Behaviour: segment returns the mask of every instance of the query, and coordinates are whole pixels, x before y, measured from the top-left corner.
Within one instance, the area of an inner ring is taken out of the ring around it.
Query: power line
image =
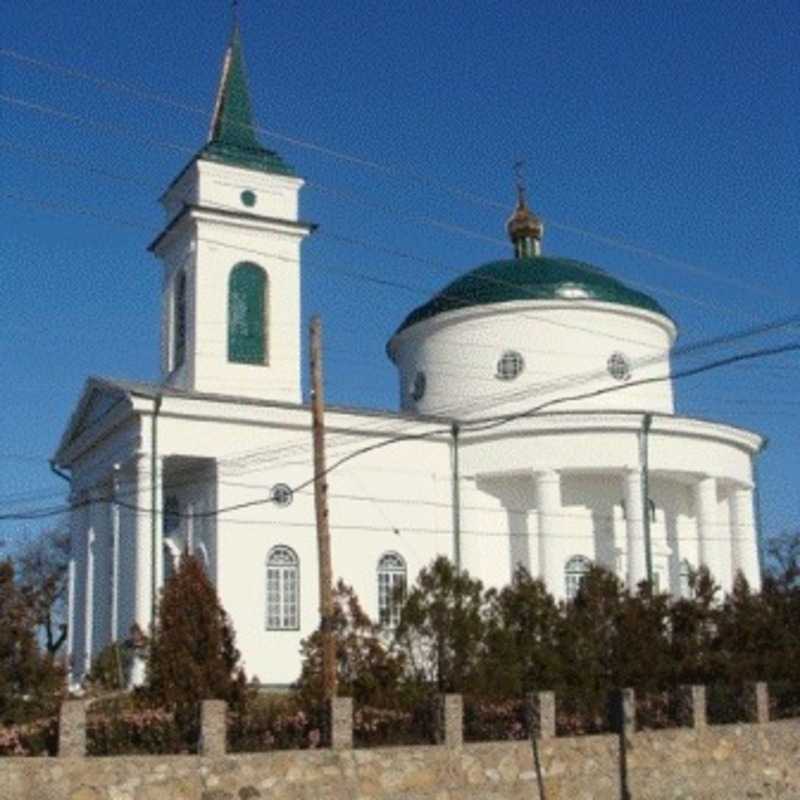
[[[350,245],[364,247],[396,257],[421,263],[452,272],[454,267],[432,259],[422,257],[375,243],[336,234],[321,230],[318,235]],[[358,201],[361,206],[376,208],[390,214],[395,218],[399,216],[420,224],[427,224],[440,229],[505,245],[505,240],[489,237],[462,227],[418,215],[406,215],[396,210],[366,202]],[[741,309],[702,300],[686,293],[636,280],[630,285],[679,299],[697,306],[710,308],[720,313],[741,317]],[[52,162],[60,166],[67,165],[90,171],[113,180],[142,184],[139,180],[131,176],[122,176],[93,168],[71,160],[62,158],[50,158]],[[78,121],[78,115],[44,106],[19,101],[18,104],[48,113],[50,112],[74,121]],[[490,281],[502,285],[512,286],[512,284],[490,276],[479,276],[484,280]],[[307,186],[325,191],[348,195],[307,181]],[[16,145],[0,141],[0,147],[6,147],[25,152],[29,148],[21,148]],[[590,264],[583,264],[587,271],[604,275],[603,271]],[[395,282],[384,279],[373,279],[385,286],[398,286]],[[87,216],[95,216],[96,212],[84,209],[82,213]],[[35,159],[41,161],[49,160],[42,154],[36,154]],[[171,146],[194,152],[191,148],[180,145]],[[240,210],[236,207],[223,205],[219,207],[231,210]],[[11,98],[0,95],[0,100],[11,102]],[[81,118],[90,124],[94,124],[92,120]],[[161,141],[164,146],[171,144]],[[54,204],[49,207],[54,208],[58,204]]]
[[[427,174],[401,166],[389,165],[341,151],[268,128],[252,124],[253,129],[275,139],[394,177],[407,178],[416,183],[443,191],[452,196],[471,203],[504,211],[508,211],[508,203],[494,200],[434,178]],[[727,283],[749,293],[755,292],[759,295],[784,302],[786,296],[714,271],[655,251],[618,238],[596,233],[575,225],[545,217],[545,222],[552,226],[634,254],[658,261],[715,280]],[[70,77],[90,82],[106,90],[130,94],[148,102],[153,102],[201,116],[207,120],[212,116],[207,110],[144,88],[136,87],[124,82],[98,77],[85,71],[25,55],[9,48],[0,49],[0,56]]]
[[[222,246],[249,252],[259,253],[282,260],[288,260],[293,263],[297,263],[297,259],[288,259],[277,254],[267,253],[263,251],[254,251],[249,248],[242,248],[228,243],[205,239],[202,240]],[[88,209],[77,209],[73,206],[66,208],[50,202],[46,202],[35,200],[34,204],[39,205],[43,205],[49,210],[56,208],[72,213],[79,211],[94,216],[100,216],[98,213]],[[522,316],[562,327],[582,329],[595,335],[597,331],[585,329],[580,326],[571,325],[555,320],[551,320],[533,315],[522,313]],[[372,276],[355,273],[355,277],[370,282],[376,281]],[[440,413],[447,411],[457,411],[459,406],[455,406],[449,409],[445,408],[436,411]],[[495,401],[496,397],[490,397],[485,400],[488,405],[493,405]],[[510,399],[507,394],[497,395],[497,399]],[[16,195],[10,195],[11,199],[20,200],[27,200]],[[682,350],[676,348],[672,354],[675,358]],[[418,287],[403,287],[416,292],[420,291]],[[656,360],[660,360],[665,357],[659,356]],[[638,344],[646,344],[644,343],[637,340]],[[113,220],[117,223],[121,220]],[[399,285],[396,281],[393,285]],[[107,215],[101,215],[105,218]]]
[[[800,342],[777,347],[767,348],[741,353],[668,375],[642,379],[622,385],[608,387],[568,397],[552,399],[521,412],[486,422],[478,421],[462,423],[462,428],[474,433],[486,431],[535,414],[560,403],[571,402],[627,389],[634,385],[654,383],[670,379],[677,380],[738,363],[783,353],[800,351]],[[292,491],[296,493],[310,485],[316,480],[334,471],[344,464],[362,455],[402,441],[416,441],[449,434],[449,428],[445,427],[418,434],[406,434],[389,438],[358,449],[337,460],[320,473],[294,487]],[[175,516],[195,518],[216,517],[223,513],[275,502],[269,497],[204,512],[179,513]],[[57,509],[47,509],[20,514],[0,515],[0,520],[15,519],[39,519],[65,512],[69,507]],[[120,501],[121,505],[132,510],[151,514],[151,509],[140,508]],[[73,506],[80,507],[97,501],[83,500]]]
[[[563,386],[565,382],[569,385],[575,383],[577,379],[569,377],[560,379],[558,382],[555,382],[559,389]],[[485,404],[490,403],[494,404],[494,397],[490,397],[488,398],[481,398],[481,401]],[[509,396],[505,394],[495,396],[500,400],[508,400]],[[545,387],[539,386],[538,385],[535,389],[540,390]],[[674,355],[678,356],[679,352],[676,348],[676,351],[674,351]],[[220,245],[225,246],[230,246],[225,243],[219,242]],[[70,208],[70,212],[74,213],[74,207]],[[594,376],[590,376],[583,379],[590,379]],[[296,263],[296,259],[291,259],[292,261]],[[526,393],[530,392],[530,389],[526,390],[526,392]],[[445,411],[450,409],[444,408]],[[48,207],[52,208],[52,204]],[[365,275],[360,277],[366,277]],[[242,249],[240,248],[234,248],[237,249]]]

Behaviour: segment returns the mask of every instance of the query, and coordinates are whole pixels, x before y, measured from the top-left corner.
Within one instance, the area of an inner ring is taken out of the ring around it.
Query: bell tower
[[[301,402],[300,311],[300,244],[315,226],[298,219],[299,192],[304,183],[277,153],[262,146],[254,123],[246,80],[240,33],[236,24],[225,53],[208,140],[168,188],[160,200],[166,212],[166,226],[149,248],[163,263],[161,318],[161,371],[163,384],[184,390],[292,402]]]

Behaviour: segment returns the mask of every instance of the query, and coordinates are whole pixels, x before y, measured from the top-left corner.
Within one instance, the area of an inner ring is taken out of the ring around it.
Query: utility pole
[[[317,535],[319,574],[320,616],[320,630],[322,642],[323,698],[329,702],[336,696],[336,669],[335,646],[333,634],[333,608],[331,551],[327,494],[328,488],[326,472],[322,346],[322,328],[319,316],[313,316],[310,325],[310,359],[312,428],[314,459],[314,491]]]

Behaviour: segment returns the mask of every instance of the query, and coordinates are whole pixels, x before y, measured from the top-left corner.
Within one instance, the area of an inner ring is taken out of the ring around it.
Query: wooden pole
[[[314,315],[310,324],[310,355],[312,430],[314,454],[314,486],[319,568],[320,628],[322,642],[323,694],[325,700],[331,701],[336,696],[336,668],[335,645],[333,633],[333,611],[331,549],[327,495],[328,487],[326,472],[322,350],[322,329],[320,317]]]

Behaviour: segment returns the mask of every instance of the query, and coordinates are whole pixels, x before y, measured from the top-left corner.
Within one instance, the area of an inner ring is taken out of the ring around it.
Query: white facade
[[[402,409],[422,413],[454,413],[463,419],[524,411],[533,405],[559,399],[558,410],[626,409],[671,414],[674,408],[671,381],[634,386],[609,396],[600,396],[569,402],[560,402],[569,395],[583,393],[614,384],[605,365],[611,353],[624,350],[637,379],[661,376],[669,369],[669,352],[678,332],[669,318],[646,310],[604,302],[557,300],[534,300],[483,305],[451,311],[417,323],[394,336],[389,347],[400,372],[400,401]],[[510,347],[524,356],[525,370],[506,386],[495,379],[495,361]],[[414,376],[421,371],[427,376],[424,398],[415,402],[413,394]]]
[[[674,415],[671,380],[636,385],[636,380],[666,375],[676,330],[670,318],[653,310],[566,294],[560,297],[479,304],[430,316],[400,331],[388,345],[400,373],[400,414],[340,408],[326,410],[328,461],[401,434],[415,436],[363,454],[329,473],[334,575],[352,585],[373,619],[381,618],[381,569],[405,569],[408,582],[437,555],[447,555],[489,586],[503,586],[519,564],[543,579],[558,598],[575,586],[575,565],[591,562],[608,567],[633,587],[647,576],[646,530],[650,527],[652,572],[662,591],[683,592],[686,569],[706,564],[726,591],[740,569],[755,590],[761,588],[754,503],[754,459],[763,444],[760,436],[738,428]],[[80,679],[103,646],[126,637],[134,623],[146,632],[166,574],[185,549],[201,556],[234,625],[247,672],[267,684],[289,684],[300,674],[299,644],[318,624],[318,581],[309,408],[301,403],[300,302],[300,243],[313,227],[298,219],[299,178],[198,157],[184,171],[163,196],[168,222],[151,249],[163,264],[161,384],[89,379],[54,459],[72,474],[69,652],[74,680]],[[561,398],[594,393],[497,424],[477,424]],[[234,271],[244,263],[246,287],[259,287],[256,305],[239,295]],[[289,504],[269,501],[278,485],[298,488]],[[520,360],[511,380],[502,363],[509,351]],[[623,353],[625,374],[613,375],[613,361]],[[260,338],[251,336],[254,313]]]
[[[298,220],[298,195],[304,181],[293,177],[271,174],[195,159],[161,198],[167,214],[167,227],[150,248],[163,262],[161,350],[161,368],[164,384],[189,391],[224,392],[232,390],[239,396],[266,397],[298,403],[301,399],[300,352],[300,243],[313,227]],[[268,287],[267,337],[270,355],[258,369],[226,360],[228,282],[232,263],[255,262],[266,271]],[[186,276],[186,337],[183,364],[175,363],[175,320],[178,282]],[[256,199],[252,207],[245,206],[240,197],[247,191]]]

